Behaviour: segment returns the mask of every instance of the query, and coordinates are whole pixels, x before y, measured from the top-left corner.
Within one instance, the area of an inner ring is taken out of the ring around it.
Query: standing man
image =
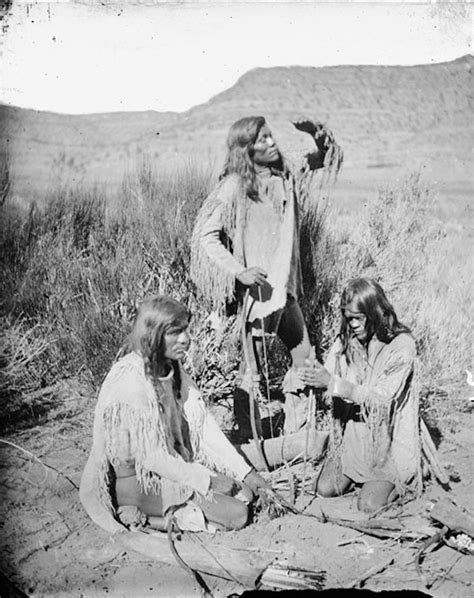
[[[199,290],[216,307],[222,307],[236,299],[241,307],[245,334],[244,351],[245,360],[241,372],[239,386],[234,393],[234,410],[242,442],[250,437],[249,398],[258,390],[263,361],[265,334],[278,334],[290,352],[292,365],[285,377],[283,389],[285,394],[285,434],[297,431],[305,424],[308,398],[304,393],[305,386],[297,376],[296,369],[304,366],[311,355],[311,347],[307,330],[298,300],[302,285],[299,243],[298,196],[294,177],[280,151],[264,118],[260,116],[242,118],[231,126],[227,139],[228,153],[218,185],[205,201],[198,215],[193,233],[191,274]],[[303,120],[295,123],[296,128],[311,135],[315,142],[315,151],[307,156],[304,173],[311,173],[325,166],[334,167],[337,172],[342,162],[342,153],[330,133],[321,124]]]

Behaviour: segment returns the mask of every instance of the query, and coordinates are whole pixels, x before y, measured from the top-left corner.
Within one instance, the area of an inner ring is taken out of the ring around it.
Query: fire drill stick
[[[249,403],[250,419],[252,434],[256,449],[264,465],[267,472],[270,471],[258,436],[256,424],[255,403],[254,389],[253,385],[254,381],[251,379],[248,392],[249,398]],[[249,295],[249,291],[247,288],[245,295],[242,312],[242,319],[241,332],[243,353],[247,369],[252,375],[252,371],[246,334],[246,321],[247,307]]]
[[[260,317],[261,322],[262,336],[263,347],[264,369],[265,371],[266,389],[267,400],[269,404],[270,402],[269,371],[266,343],[265,330],[265,326],[264,317]],[[270,429],[271,436],[273,439],[273,421],[271,412],[271,408],[269,405],[269,409]],[[262,302],[262,298],[261,289],[259,285],[258,289],[259,295],[259,301]]]
[[[303,464],[302,487],[302,493],[304,493],[306,480],[306,468],[308,452],[309,445],[309,441],[310,427],[314,424],[313,418],[315,398],[314,392],[311,388],[309,395],[307,410],[306,425],[304,456]]]
[[[309,441],[310,425],[314,427],[315,405],[315,396],[314,391],[312,388],[309,393],[307,409],[306,424],[305,444],[303,465],[302,486],[302,493],[304,493],[306,480],[306,468],[308,452],[309,445]],[[315,357],[314,347],[311,347],[311,357],[314,363]]]

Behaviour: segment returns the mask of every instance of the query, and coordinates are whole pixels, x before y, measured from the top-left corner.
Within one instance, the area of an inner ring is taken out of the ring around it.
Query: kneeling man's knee
[[[383,504],[372,496],[367,496],[359,495],[357,502],[357,506],[359,510],[368,513],[373,513],[380,509],[385,504]]]
[[[395,499],[397,494],[396,493],[394,484],[388,481],[371,481],[365,483],[361,488],[358,499],[358,509],[367,513],[372,513],[380,509]]]
[[[247,506],[245,503],[238,501],[234,501],[237,503],[233,506],[231,514],[229,512],[228,528],[232,530],[238,530],[243,528],[247,525],[249,516],[249,511]]]
[[[320,478],[317,483],[316,488],[316,493],[320,496],[326,498],[337,496],[337,492],[334,486],[333,481],[327,478]]]

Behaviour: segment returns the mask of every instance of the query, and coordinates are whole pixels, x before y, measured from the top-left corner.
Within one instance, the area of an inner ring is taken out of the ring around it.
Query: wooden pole
[[[427,462],[429,469],[442,485],[449,486],[449,477],[440,462],[437,451],[429,432],[423,419],[421,417],[420,422],[420,426],[421,446],[423,454]]]
[[[242,324],[241,328],[242,346],[246,367],[251,378],[248,391],[249,400],[250,422],[254,444],[260,460],[264,465],[263,469],[269,472],[269,467],[265,460],[265,458],[257,430],[256,423],[255,403],[256,399],[254,393],[254,383],[250,357],[249,352],[249,348],[247,344],[246,323],[247,307],[249,295],[249,290],[247,289],[244,300],[242,311]]]
[[[434,505],[430,511],[430,517],[446,526],[453,532],[463,532],[474,538],[474,516],[470,513],[462,509],[445,498],[434,504]]]
[[[237,550],[219,543],[218,539],[209,536],[204,539],[190,538],[191,534],[182,533],[182,540],[174,542],[176,549],[183,561],[193,569],[202,573],[233,581],[238,580],[241,585],[248,588],[255,588],[257,581],[268,566],[275,558],[275,553],[257,552],[243,549]],[[120,545],[144,555],[161,563],[176,564],[175,558],[171,553],[166,534],[158,532],[154,534],[149,534],[142,532],[133,532],[125,531],[112,536]]]

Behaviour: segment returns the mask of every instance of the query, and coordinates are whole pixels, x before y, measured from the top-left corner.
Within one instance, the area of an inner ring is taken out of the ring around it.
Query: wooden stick
[[[294,505],[296,497],[295,486],[292,472],[287,462],[285,460],[285,465],[288,477],[289,491],[289,500],[290,504]]]
[[[250,420],[253,439],[256,449],[266,471],[269,472],[269,467],[267,462],[261,445],[256,426],[255,401],[253,382],[252,378],[249,384],[248,396],[249,394],[249,402]],[[241,328],[242,346],[247,369],[249,370],[251,378],[253,377],[246,334],[246,314],[249,295],[249,290],[247,289],[244,300],[242,312],[242,324]]]
[[[428,580],[426,576],[423,572],[421,568],[421,561],[424,554],[430,547],[437,545],[442,541],[448,530],[447,526],[442,528],[444,529],[438,531],[432,536],[425,540],[420,548],[417,552],[415,556],[415,567],[418,574],[424,586],[430,588],[433,582]]]
[[[309,443],[309,436],[310,428],[313,424],[312,412],[312,408],[314,397],[314,392],[311,388],[308,399],[307,412],[305,432],[305,442],[303,462],[302,484],[301,487],[301,494],[303,494],[305,489],[306,477],[306,469],[308,453]]]
[[[474,538],[474,517],[471,513],[462,510],[462,509],[446,499],[445,499],[435,503],[430,512],[430,517],[446,526],[451,530],[455,532],[463,532]]]
[[[261,323],[262,335],[264,366],[264,372],[266,384],[266,397],[268,402],[270,402],[269,372],[267,350],[266,346],[265,329],[264,317],[260,318]],[[269,410],[270,430],[270,434],[273,439],[273,421],[271,409]],[[259,301],[262,302],[262,298],[261,287],[258,285]]]
[[[169,545],[172,553],[178,563],[184,570],[190,574],[193,579],[197,582],[201,589],[204,598],[213,598],[212,592],[206,582],[199,573],[190,566],[182,559],[180,554],[177,551],[174,542],[173,535],[173,528],[175,523],[174,516],[172,515],[168,518],[167,531]]]
[[[378,565],[376,565],[367,571],[361,576],[358,578],[346,587],[350,588],[354,588],[358,587],[362,585],[369,579],[377,574],[382,572],[391,565],[392,565],[394,561],[394,557],[391,558],[384,562]]]
[[[267,554],[263,551],[258,553],[241,549],[237,551],[222,544],[216,539],[210,538],[204,542],[207,550],[201,549],[183,533],[181,541],[176,542],[176,547],[183,561],[196,571],[232,581],[238,579],[241,584],[254,589],[258,579],[275,557],[274,553]],[[125,531],[113,536],[120,545],[138,552],[150,558],[163,563],[175,564],[175,559],[169,548],[166,534],[147,534],[143,532],[131,532]],[[215,553],[218,557],[219,564],[210,556],[209,551]]]
[[[436,448],[431,437],[424,420],[420,417],[420,431],[422,451],[426,459],[431,472],[438,480],[443,485],[449,486],[449,477],[446,473],[439,459]]]
[[[35,455],[29,451],[23,448],[22,447],[4,439],[0,439],[0,443],[3,443],[7,445],[15,448],[21,451],[41,464],[44,468],[48,468],[55,472],[59,475],[63,477],[77,490],[79,490],[78,486],[66,475],[54,467],[46,463],[41,460]]]

